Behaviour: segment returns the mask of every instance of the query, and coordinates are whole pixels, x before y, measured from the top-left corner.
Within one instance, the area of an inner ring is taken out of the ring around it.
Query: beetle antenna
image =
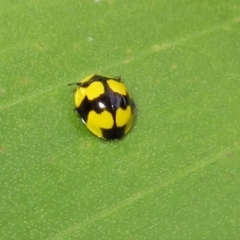
[[[67,84],[67,86],[76,85],[80,85],[80,83],[71,83]]]

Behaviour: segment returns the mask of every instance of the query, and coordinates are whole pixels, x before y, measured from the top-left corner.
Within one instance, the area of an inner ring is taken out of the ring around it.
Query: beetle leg
[[[121,76],[116,76],[115,75],[114,80],[121,82]]]

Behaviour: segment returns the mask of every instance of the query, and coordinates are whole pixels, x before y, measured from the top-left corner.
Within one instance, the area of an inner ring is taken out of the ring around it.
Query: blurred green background
[[[116,240],[191,239],[240,239],[240,129],[239,125],[240,115],[240,0],[211,0],[207,1],[195,0],[142,0],[136,1],[120,0],[0,0],[0,188],[0,240],[43,240],[112,239]],[[115,76],[120,75],[134,97],[138,107],[138,118],[131,132],[121,141],[108,142],[98,139],[89,132],[73,111],[73,88],[67,87],[68,83],[77,81],[93,72]]]

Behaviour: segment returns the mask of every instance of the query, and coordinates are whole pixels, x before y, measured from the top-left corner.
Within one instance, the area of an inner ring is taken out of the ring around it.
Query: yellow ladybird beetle
[[[121,77],[111,77],[100,75],[94,74],[85,78],[77,83],[71,83],[67,85],[77,85],[77,87],[74,92],[75,92],[75,110],[79,115],[83,122],[91,132],[100,138],[108,140],[119,139],[128,133],[132,126],[134,118],[134,114],[135,104],[124,84],[121,81]]]

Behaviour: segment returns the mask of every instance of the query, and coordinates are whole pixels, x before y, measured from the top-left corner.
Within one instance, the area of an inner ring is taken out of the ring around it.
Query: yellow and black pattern
[[[79,115],[90,131],[94,134],[101,138],[108,139],[118,139],[123,137],[130,129],[133,123],[135,105],[126,88],[122,82],[120,78],[114,78],[95,74],[88,77],[77,83],[78,87],[75,91],[75,110]]]

